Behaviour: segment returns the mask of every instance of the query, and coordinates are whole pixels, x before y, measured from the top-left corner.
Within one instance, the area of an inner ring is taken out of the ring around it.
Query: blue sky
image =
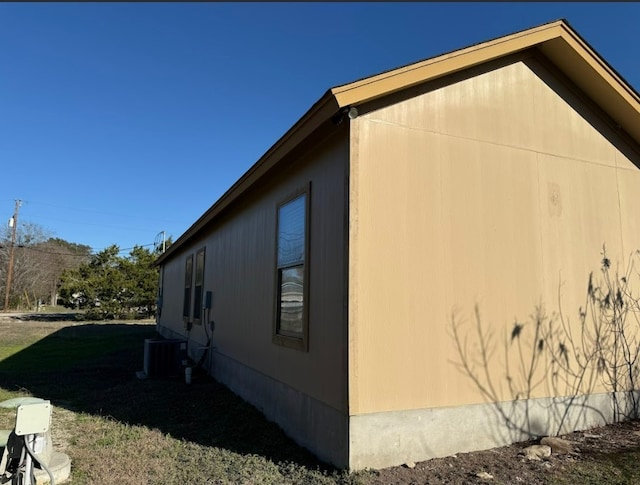
[[[15,199],[23,200],[18,221],[39,224],[53,236],[92,247],[96,251],[116,243],[123,249],[153,243],[160,230],[176,239],[291,127],[328,88],[419,60],[564,17],[636,90],[640,90],[640,3],[106,3],[0,3],[0,220],[4,224],[12,214]]]

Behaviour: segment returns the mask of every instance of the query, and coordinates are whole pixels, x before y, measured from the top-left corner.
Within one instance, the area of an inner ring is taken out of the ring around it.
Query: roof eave
[[[331,90],[340,107],[362,104],[407,88],[483,64],[502,57],[535,47],[592,99],[622,128],[636,141],[640,144],[640,95],[562,19],[530,29],[429,59],[335,88]]]
[[[331,92],[327,91],[323,97],[319,100],[246,172],[195,222],[157,259],[155,264],[159,265],[177,251],[182,245],[196,234],[206,225],[225,209],[250,187],[258,181],[282,159],[295,148],[302,143],[339,109]]]
[[[640,145],[640,95],[562,19],[530,29],[445,54],[331,89],[289,130],[207,211],[158,259],[156,264],[161,264],[276,165],[281,160],[342,108],[360,105],[405,89],[525,50],[536,48],[570,80],[587,95],[625,132]]]
[[[637,143],[640,144],[640,95],[591,47],[574,31],[568,25],[562,24],[563,35],[559,37],[550,39],[538,46],[538,50],[550,61],[613,120],[618,126]]]
[[[412,86],[458,72],[472,67],[528,48],[558,36],[562,30],[563,21],[558,21],[458,50],[351,83],[337,87],[331,90],[341,107],[367,102]]]

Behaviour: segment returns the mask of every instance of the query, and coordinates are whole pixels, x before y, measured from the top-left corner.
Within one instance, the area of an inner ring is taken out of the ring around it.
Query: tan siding
[[[456,405],[484,401],[469,379],[454,367],[455,347],[450,332],[451,315],[473,324],[473,307],[478,304],[483,324],[493,331],[498,353],[490,371],[503,386],[501,397],[510,399],[505,380],[506,371],[500,363],[503,339],[515,321],[526,321],[540,302],[550,311],[557,310],[559,284],[562,280],[562,303],[574,320],[584,297],[588,273],[598,267],[603,242],[614,262],[622,257],[622,237],[628,246],[639,242],[632,211],[640,188],[637,168],[596,128],[605,126],[577,98],[534,61],[514,63],[364,115],[352,122],[350,272],[350,333],[350,375],[350,409],[350,414]],[[536,397],[551,394],[548,388],[534,391]]]
[[[343,302],[344,280],[344,214],[345,168],[348,158],[348,149],[345,136],[341,141],[335,136],[298,159],[295,164],[277,175],[234,208],[231,215],[220,218],[216,226],[208,230],[206,238],[191,246],[193,250],[206,244],[206,270],[204,288],[213,292],[213,308],[210,316],[216,321],[214,344],[217,352],[340,410],[346,410],[346,349],[344,343]],[[310,271],[309,351],[305,352],[272,344],[272,330],[274,311],[276,208],[287,196],[304,187],[311,180],[310,254],[307,260]],[[191,336],[202,344],[206,339],[200,326],[195,326]],[[172,271],[165,279],[182,281],[182,271]],[[182,259],[179,255],[167,265],[170,269]],[[171,307],[178,303],[172,300]]]
[[[184,277],[185,257],[185,253],[183,253],[165,264],[162,269],[163,273],[163,297],[162,312],[159,321],[159,325],[171,328],[175,331],[182,330],[182,320]]]
[[[560,278],[570,284],[579,286],[578,299],[571,301],[571,286],[567,290],[567,309],[576,310],[582,305],[589,269],[597,270],[603,244],[606,244],[608,256],[614,261],[621,261],[622,249],[616,170],[606,166],[539,154],[538,172],[540,180],[539,195],[542,219],[541,238],[544,242],[544,274],[549,276],[545,284],[546,301],[554,304],[553,298],[557,291]]]
[[[618,170],[618,181],[620,193],[620,208],[622,224],[622,237],[624,242],[623,253],[626,256],[636,251],[640,250],[640,216],[639,212],[640,208],[640,174],[637,169],[633,171]]]

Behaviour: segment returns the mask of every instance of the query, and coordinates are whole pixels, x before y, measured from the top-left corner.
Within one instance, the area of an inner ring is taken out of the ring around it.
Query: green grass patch
[[[351,474],[337,470],[321,462],[289,439],[278,426],[268,421],[252,406],[206,375],[196,372],[191,385],[186,385],[181,378],[138,380],[134,373],[142,368],[144,339],[156,336],[154,325],[128,324],[86,324],[51,322],[0,324],[0,400],[29,395],[51,400],[54,405],[52,431],[56,448],[62,446],[72,460],[72,485],[139,483],[164,485],[201,484],[304,484],[366,485],[376,483],[453,483],[434,480],[427,472],[414,476],[405,468],[391,475],[365,471]],[[640,451],[586,456],[540,474],[540,483],[559,484],[640,484]],[[14,410],[0,409],[0,428],[12,428],[15,418]],[[390,481],[381,482],[381,477],[390,477]]]
[[[137,347],[142,348],[144,337],[154,336],[154,327],[149,325],[138,326],[134,325],[113,324],[109,325],[100,324],[78,325],[63,328],[36,341],[29,342],[27,338],[29,327],[23,324],[24,332],[0,345],[0,372],[16,374],[29,374],[35,372],[62,372],[92,361],[103,359],[106,354],[123,351],[133,350]]]
[[[0,348],[0,362],[10,357],[27,348],[30,345],[27,343],[20,345],[13,344],[15,345],[5,345]]]
[[[576,484],[587,485],[627,485],[640,483],[640,449],[622,452],[590,455],[575,463],[570,467],[566,467],[561,474],[555,474],[547,480],[549,484],[560,485],[572,485]]]
[[[257,410],[224,387],[202,373],[195,373],[193,383],[187,386],[181,378],[138,380],[134,373],[142,368],[144,339],[157,336],[154,325],[128,324],[62,324],[17,322],[13,331],[7,326],[0,348],[0,400],[27,394],[51,400],[54,405],[53,431],[54,439],[63,440],[73,463],[72,485],[124,483],[165,484],[203,483],[228,484],[355,484],[368,475],[344,473],[324,464],[286,437],[279,427],[267,421]],[[14,417],[13,410],[0,413],[0,426],[11,427]]]

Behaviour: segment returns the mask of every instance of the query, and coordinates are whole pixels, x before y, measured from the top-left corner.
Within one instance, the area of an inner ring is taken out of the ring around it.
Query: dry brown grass
[[[138,381],[134,372],[142,368],[144,338],[155,336],[155,325],[131,321],[127,324],[86,324],[75,322],[24,321],[12,319],[0,320],[0,400],[21,395],[32,395],[51,400],[54,405],[52,433],[55,448],[68,454],[72,460],[72,484],[192,484],[357,483],[359,475],[349,475],[335,470],[321,463],[286,437],[278,427],[266,421],[257,410],[202,373],[195,373],[193,383],[188,386],[180,378]],[[0,412],[0,427],[11,427],[13,412]]]
[[[75,322],[20,321],[0,318],[0,401],[25,394],[52,400],[54,407],[52,434],[55,449],[67,453],[72,459],[71,485],[184,484],[462,484],[485,483],[474,474],[483,469],[496,476],[492,483],[515,484],[515,477],[526,477],[531,484],[575,483],[594,484],[599,483],[640,484],[640,432],[633,426],[606,427],[610,449],[601,453],[585,454],[578,460],[557,459],[549,465],[521,462],[517,455],[517,445],[483,452],[471,453],[419,463],[413,470],[403,467],[352,474],[337,471],[316,460],[312,455],[289,440],[275,424],[267,422],[257,410],[205,375],[196,372],[191,386],[179,379],[137,380],[134,372],[142,367],[143,339],[156,335],[154,325],[133,322],[129,324],[86,324]],[[14,418],[13,411],[0,409],[0,428],[11,428]],[[616,447],[626,439],[625,448]]]

